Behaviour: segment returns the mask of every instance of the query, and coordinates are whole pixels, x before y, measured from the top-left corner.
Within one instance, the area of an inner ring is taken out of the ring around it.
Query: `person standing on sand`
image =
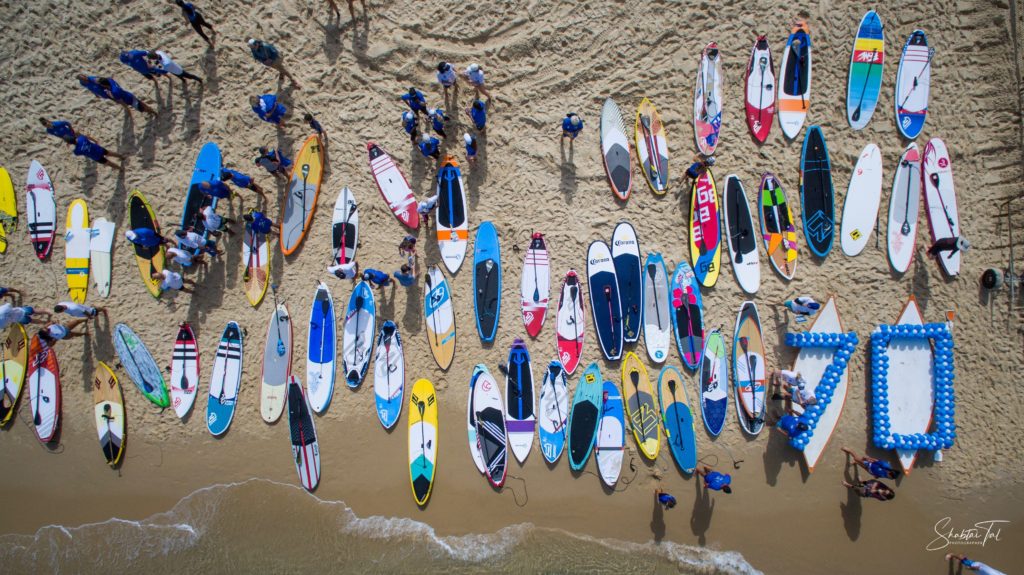
[[[148,51],[147,57],[156,70],[161,74],[171,74],[179,78],[183,85],[187,85],[187,80],[192,80],[197,81],[201,86],[204,82],[201,78],[186,71],[176,62],[171,58],[170,54],[164,51]]]
[[[895,479],[900,476],[900,472],[892,468],[887,462],[866,456],[861,457],[845,446],[840,449],[848,455],[853,458],[854,462],[870,473],[874,478],[882,478]]]
[[[174,242],[157,234],[152,228],[137,228],[125,231],[125,237],[131,242],[136,245],[149,248],[160,246],[160,245],[173,246]]]
[[[222,217],[217,213],[212,205],[207,205],[200,211],[203,217],[204,227],[209,233],[219,237],[223,233],[227,233],[230,237],[233,233],[230,228],[225,227],[225,223],[235,223],[231,219]]]
[[[487,115],[486,103],[482,100],[476,99],[469,108],[466,109],[466,113],[468,114],[477,130],[482,133],[485,131]]]
[[[950,553],[945,556],[945,560],[948,562],[956,560],[964,567],[970,570],[975,571],[983,575],[1006,575],[1005,573],[987,565],[979,561],[970,560],[966,555],[959,555]]]
[[[570,145],[573,142],[582,130],[584,126],[582,119],[574,112],[569,112],[562,122],[562,139],[567,137],[570,138]]]
[[[292,161],[275,149],[269,149],[265,147],[258,148],[259,156],[255,158],[254,163],[262,167],[276,178],[283,177],[287,180],[289,174],[289,170],[292,165]]]
[[[283,64],[283,59],[275,46],[268,42],[250,38],[247,42],[253,57],[256,61],[279,72],[279,79],[286,78],[291,81],[296,89],[302,89],[295,79],[285,68]]]
[[[75,139],[78,135],[70,122],[61,120],[55,121],[49,121],[44,118],[39,118],[39,122],[43,125],[47,134],[57,137],[63,140],[69,137]]]
[[[165,73],[151,65],[147,58],[148,51],[144,50],[129,50],[127,51],[122,51],[119,56],[119,61],[124,64],[130,67],[148,80],[155,82],[157,81],[156,76]]]
[[[455,87],[457,83],[457,75],[453,65],[443,61],[437,65],[437,74],[436,72],[437,81],[440,83],[444,90],[445,97],[447,98],[449,88]]]
[[[194,264],[199,264],[203,262],[205,258],[202,254],[194,255],[190,252],[174,247],[167,247],[164,254],[173,262],[183,267],[189,267]]]
[[[407,264],[403,264],[400,270],[395,272],[392,274],[395,280],[403,287],[409,287],[415,284],[416,280],[416,276],[412,272],[412,268]]]
[[[354,6],[354,0],[347,0],[348,6],[352,20],[354,21],[356,18]],[[360,0],[360,4],[361,4],[364,16],[365,18],[367,11],[366,5],[365,0]]]
[[[723,474],[713,470],[710,466],[702,465],[696,469],[696,474],[704,478],[704,488],[719,491],[729,494],[732,492],[730,485],[731,483],[731,475],[727,474]]]
[[[175,231],[175,236],[181,246],[194,251],[200,250],[209,254],[213,257],[221,256],[224,253],[216,249],[216,241],[211,239],[204,240],[202,235],[198,234],[191,228],[187,229],[180,229]]]
[[[416,255],[416,249],[417,237],[410,235],[406,235],[400,243],[398,247],[399,256],[406,257],[409,265],[413,265]]]
[[[465,143],[465,147],[467,159],[467,162],[471,164],[475,164],[477,159],[477,140],[467,132],[463,137]]]
[[[665,492],[662,489],[658,488],[655,491],[655,495],[658,502],[666,510],[674,508],[676,506],[677,502],[674,496]]]
[[[60,302],[54,306],[54,313],[65,313],[73,317],[80,318],[96,318],[101,313],[106,319],[108,316],[106,308],[99,308],[73,302]]]
[[[250,96],[249,101],[252,110],[261,120],[275,125],[280,128],[284,128],[285,124],[284,116],[287,112],[287,107],[283,104],[279,103],[276,94],[265,94],[260,96]]]
[[[250,210],[243,215],[243,219],[246,223],[246,228],[256,233],[263,234],[280,233],[279,227],[271,220],[265,216],[263,212],[254,210]]]
[[[307,112],[304,115],[303,119],[310,128],[315,131],[319,140],[321,145],[326,148],[327,144],[327,135],[321,124],[316,120],[313,114]]]
[[[408,92],[400,97],[408,106],[418,119],[420,112],[427,112],[426,102],[423,93],[418,90],[414,87],[409,87]]]
[[[405,111],[402,115],[403,128],[410,137],[411,143],[415,146],[419,138],[419,129],[417,119],[414,113],[410,111]]]
[[[487,97],[488,101],[491,99],[491,95],[485,84],[484,69],[475,63],[471,63],[466,69],[463,75],[475,89],[478,97],[481,93]]]
[[[235,186],[242,189],[248,189],[254,191],[262,197],[266,199],[266,192],[259,186],[255,183],[252,177],[232,169],[226,168],[222,168],[220,177],[222,181],[229,181]]]
[[[123,170],[123,161],[126,156],[113,152],[109,151],[85,135],[78,135],[76,138],[68,137],[64,138],[64,142],[68,145],[73,146],[73,154],[77,156],[82,156],[92,160],[100,164],[106,165],[119,171]],[[122,160],[122,164],[117,164],[109,160],[107,156],[115,157]]]
[[[443,109],[439,108],[429,108],[427,114],[432,124],[433,130],[443,138],[446,138],[446,134],[444,130],[444,124],[451,119],[447,116],[446,116]]]
[[[440,155],[439,146],[440,141],[435,137],[424,134],[419,144],[419,148],[424,158],[431,157],[438,160]]]
[[[169,290],[180,291],[187,293],[192,293],[192,289],[185,287],[186,283],[194,287],[197,284],[191,280],[185,280],[180,273],[175,272],[168,269],[165,269],[158,273],[153,273],[151,276],[152,279],[161,281],[160,288],[165,291]]]
[[[131,92],[122,88],[113,78],[97,78],[96,83],[109,94],[111,99],[129,110],[134,109],[155,116],[157,115],[156,110],[139,99]]]
[[[209,24],[202,13],[191,3],[180,0],[174,0],[177,6],[181,8],[182,12],[192,27],[204,40],[212,49],[215,43],[204,33],[203,28],[208,28],[212,34],[217,35],[212,25]]]
[[[873,479],[863,482],[859,482],[855,485],[843,480],[841,483],[847,488],[855,490],[860,497],[865,498],[874,498],[880,501],[885,501],[892,500],[895,496],[894,491],[883,483],[877,480]]]
[[[417,211],[421,219],[421,226],[425,227],[429,226],[430,213],[435,209],[439,197],[435,194],[418,203]]]
[[[23,325],[29,325],[33,323],[43,323],[50,320],[51,314],[48,312],[38,311],[30,306],[14,306],[9,303],[0,304],[0,331],[15,323]],[[33,317],[37,314],[45,315],[47,319],[37,318]]]

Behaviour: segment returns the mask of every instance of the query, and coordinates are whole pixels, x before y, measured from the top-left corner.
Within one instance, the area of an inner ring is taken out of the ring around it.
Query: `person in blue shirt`
[[[433,130],[442,137],[446,139],[446,134],[444,130],[444,124],[451,119],[447,116],[446,116],[443,109],[439,108],[428,109],[428,117],[431,121]]]
[[[220,176],[222,181],[229,181],[235,186],[244,189],[250,189],[266,199],[266,193],[261,187],[256,184],[251,176],[229,168],[222,168]]]
[[[584,127],[584,124],[582,120],[576,113],[569,112],[563,120],[562,125],[562,138],[570,137],[570,144],[577,137]]]
[[[327,147],[327,135],[321,124],[315,118],[312,114],[307,112],[304,115],[303,119],[310,128],[315,131],[322,146]]]
[[[285,123],[284,117],[287,112],[287,107],[278,102],[276,94],[266,94],[261,96],[251,96],[248,100],[253,111],[262,120],[282,128],[284,127]]]
[[[265,147],[259,147],[259,156],[254,160],[255,164],[260,166],[276,177],[288,178],[289,170],[293,162],[276,149],[269,149]]]
[[[82,74],[75,75],[81,86],[85,88],[101,99],[112,99],[112,97],[108,91],[99,84],[97,76],[86,76]]]
[[[394,272],[393,276],[402,287],[409,287],[415,284],[416,280],[416,276],[412,272],[411,267],[407,264],[403,264],[399,271]]]
[[[663,491],[663,490],[659,488],[655,490],[655,494],[659,504],[661,504],[665,510],[671,509],[676,506],[677,502],[675,497]]]
[[[870,473],[873,477],[880,478],[896,479],[900,474],[900,472],[892,468],[887,462],[874,458],[866,456],[861,457],[845,446],[840,449],[854,459],[854,462]]]
[[[478,131],[483,132],[486,127],[486,120],[487,114],[486,107],[486,103],[480,99],[476,99],[466,111]]]
[[[258,62],[279,72],[279,78],[286,77],[294,85],[296,89],[301,89],[298,83],[295,79],[283,66],[283,59],[275,46],[270,43],[255,39],[249,39],[248,44],[253,58]]]
[[[464,138],[467,160],[471,164],[475,164],[477,157],[477,139],[467,132],[463,137]]]
[[[66,144],[74,146],[73,153],[77,156],[82,156],[90,159],[98,163],[103,164],[118,170],[123,170],[123,164],[120,165],[109,160],[108,155],[124,161],[124,156],[120,154],[106,150],[99,144],[84,135],[78,135],[76,138],[69,137],[63,138]]]
[[[966,555],[949,553],[945,555],[945,560],[948,562],[955,560],[959,562],[964,567],[971,571],[975,571],[981,575],[1006,575],[1005,573],[977,560],[971,560]]]
[[[109,99],[111,99],[129,110],[133,109],[156,116],[157,114],[156,110],[139,99],[131,92],[123,88],[112,78],[96,78],[95,83],[109,94]]]
[[[730,485],[731,483],[731,476],[728,474],[723,474],[713,470],[710,466],[702,465],[696,469],[696,474],[704,478],[704,485],[706,489],[716,490],[728,494],[732,492]]]
[[[181,9],[183,14],[193,28],[207,43],[212,49],[214,46],[214,41],[209,38],[203,31],[204,27],[209,29],[211,33],[216,34],[213,26],[208,23],[201,12],[191,3],[180,0],[175,0],[175,2]]]
[[[162,245],[171,246],[175,245],[173,241],[158,235],[152,228],[137,228],[125,231],[125,237],[134,244],[144,247],[150,248]]]
[[[232,192],[229,186],[220,180],[219,180],[201,182],[198,186],[199,190],[206,195],[218,199],[230,199]]]
[[[443,61],[438,64],[436,77],[438,81],[444,89],[444,94],[447,99],[448,89],[456,86],[457,82],[457,75],[453,65]]]
[[[432,157],[439,160],[440,153],[438,148],[440,142],[437,138],[424,134],[419,144],[419,149],[424,157]]]
[[[408,106],[418,119],[420,112],[427,112],[426,102],[423,94],[414,87],[410,87],[407,93],[401,96],[401,98]]]
[[[777,420],[775,427],[785,435],[790,438],[795,437],[809,430],[809,426],[800,420],[799,416],[792,408],[788,408],[785,414]]]
[[[279,227],[273,221],[266,217],[264,213],[254,210],[250,210],[243,215],[243,219],[246,223],[246,228],[260,234],[279,233]]]
[[[410,137],[411,143],[415,146],[419,139],[419,128],[417,119],[414,113],[410,111],[405,111],[402,115],[403,128]]]
[[[119,60],[149,80],[156,82],[156,76],[166,74],[165,70],[151,66],[148,57],[149,52],[145,50],[130,50],[120,52]]]
[[[367,282],[373,287],[383,288],[391,285],[391,277],[386,273],[372,268],[368,268],[363,271],[362,279]]]
[[[63,140],[69,137],[72,138],[77,138],[78,134],[74,129],[70,122],[61,120],[52,122],[47,120],[44,118],[39,118],[40,123],[43,125],[47,134],[57,137]]]
[[[686,176],[691,180],[695,180],[706,171],[715,164],[715,158],[711,156],[706,157],[699,153],[694,156],[694,162],[685,172]]]

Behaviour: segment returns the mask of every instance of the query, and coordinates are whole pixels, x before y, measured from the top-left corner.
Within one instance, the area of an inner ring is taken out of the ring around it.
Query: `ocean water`
[[[189,494],[168,511],[137,522],[119,519],[77,526],[45,526],[32,535],[0,535],[0,563],[5,573],[118,573],[127,570],[138,573],[375,573],[523,573],[696,574],[760,574],[736,552],[710,550],[667,542],[641,544],[582,536],[526,524],[512,525],[494,533],[439,537],[428,524],[405,518],[358,517],[343,502],[322,500],[296,486],[254,478],[241,483],[209,486]]]

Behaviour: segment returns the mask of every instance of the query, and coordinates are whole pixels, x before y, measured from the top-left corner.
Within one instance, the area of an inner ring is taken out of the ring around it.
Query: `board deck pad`
[[[727,176],[722,204],[725,213],[724,222],[725,230],[724,237],[729,248],[731,264],[738,283],[745,293],[754,294],[759,290],[761,276],[760,271],[759,254],[755,229],[745,190],[739,178],[735,174]]]
[[[484,221],[478,228],[474,242],[474,268],[473,275],[474,309],[478,333],[482,342],[492,342],[496,336],[500,314],[502,286],[502,277],[500,243],[496,229],[490,221]]]
[[[639,340],[642,323],[642,316],[644,305],[643,298],[644,294],[641,268],[640,247],[635,230],[629,222],[620,222],[613,233],[611,251],[620,300],[623,337],[625,343],[634,343]]]
[[[801,159],[801,176],[800,183],[801,209],[805,236],[812,253],[821,258],[826,257],[832,248],[835,230],[834,191],[829,156],[823,133],[819,126],[810,126],[806,131]]]
[[[776,110],[776,85],[775,68],[769,44],[766,36],[762,35],[757,37],[752,48],[745,76],[745,105],[747,125],[756,141],[762,143],[766,140],[772,126]]]
[[[588,249],[588,263],[587,270],[589,282],[591,309],[599,344],[605,358],[611,361],[618,360],[622,354],[623,340],[622,317],[616,272],[608,246],[603,241],[594,241]]]
[[[603,104],[600,125],[602,156],[607,177],[613,193],[621,200],[626,201],[630,195],[632,180],[632,157],[625,125],[620,108],[614,100],[607,98]]]
[[[793,28],[786,44],[780,69],[781,78],[778,84],[777,102],[780,125],[786,137],[792,140],[797,137],[804,123],[810,104],[811,77],[812,69],[811,42],[808,29],[805,23],[799,21]]]
[[[318,135],[311,135],[306,140],[296,156],[289,179],[288,189],[280,227],[280,244],[283,255],[288,256],[295,252],[307,234],[315,211],[324,170],[324,154]]]
[[[579,471],[584,467],[594,445],[601,412],[603,381],[597,363],[592,363],[584,371],[577,383],[569,420],[567,432],[569,447],[570,466],[573,471]]]

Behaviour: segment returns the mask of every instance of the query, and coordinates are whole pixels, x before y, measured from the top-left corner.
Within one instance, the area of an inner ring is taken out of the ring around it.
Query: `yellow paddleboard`
[[[411,486],[415,501],[421,506],[425,506],[431,493],[436,471],[438,431],[438,410],[434,386],[428,379],[419,379],[414,385],[410,394],[408,443]]]
[[[86,202],[81,199],[75,199],[69,206],[66,219],[65,252],[66,252],[65,263],[67,282],[71,299],[76,303],[84,303],[87,295],[89,275],[90,241],[89,216]]]
[[[165,261],[165,253],[163,245],[153,248],[148,248],[133,244],[141,277],[148,290],[153,297],[160,298],[161,290],[160,285],[161,281],[152,279],[152,274],[163,272]],[[128,200],[129,229],[148,228],[160,234],[159,224],[149,203],[140,191],[134,190]]]
[[[660,414],[646,368],[635,353],[629,351],[622,362],[622,387],[626,400],[627,418],[638,446],[645,457],[654,461],[658,455],[660,447]]]
[[[16,231],[17,223],[17,205],[13,187],[12,181],[8,173],[4,168],[0,167],[0,253],[5,253],[7,249],[7,237]]]
[[[290,255],[296,250],[303,240],[309,228],[314,213],[323,175],[323,152],[321,144],[317,136],[313,135],[306,140],[294,162],[280,228],[281,236],[279,241],[283,255]]]
[[[270,275],[270,259],[267,235],[254,233],[250,230],[246,230],[243,239],[243,248],[242,259],[244,267],[243,274],[243,285],[246,296],[250,304],[255,307],[261,302],[266,292]]]
[[[95,422],[97,427],[100,445],[107,462],[112,467],[119,463],[123,454],[125,437],[125,415],[122,390],[114,373],[106,363],[100,361],[94,371],[93,392]]]
[[[12,417],[23,386],[27,366],[28,342],[26,333],[21,324],[14,323],[7,329],[3,339],[0,343],[0,378],[3,384],[3,390],[2,403],[0,403],[0,426],[6,425]]]

